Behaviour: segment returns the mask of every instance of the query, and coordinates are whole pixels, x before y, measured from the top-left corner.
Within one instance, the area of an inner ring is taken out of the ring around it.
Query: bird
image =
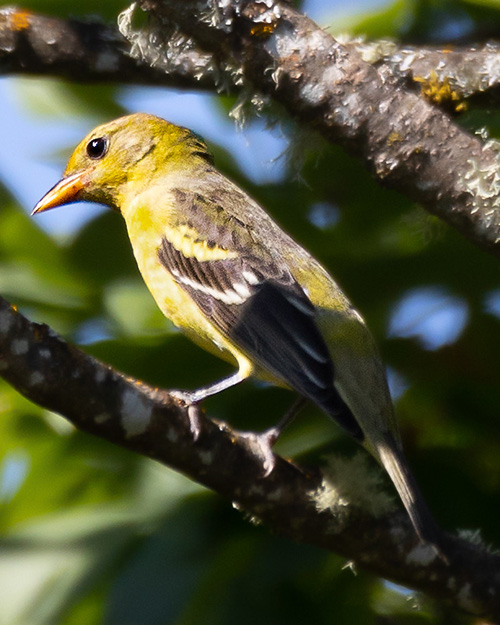
[[[235,373],[208,386],[182,395],[192,405],[252,377],[295,391],[303,400],[312,402],[373,455],[390,476],[421,542],[441,552],[441,534],[406,460],[381,357],[367,325],[328,271],[307,251],[289,236],[258,203],[216,168],[212,154],[199,134],[148,113],[134,113],[98,126],[83,139],[71,155],[61,180],[36,204],[33,214],[78,201],[99,202],[122,214],[140,273],[162,312],[196,344],[236,366]]]

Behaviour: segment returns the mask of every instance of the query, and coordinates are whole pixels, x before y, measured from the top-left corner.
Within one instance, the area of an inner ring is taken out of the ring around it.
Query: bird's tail
[[[385,442],[377,445],[377,454],[383,466],[392,480],[406,509],[417,534],[422,542],[432,545],[438,554],[442,556],[441,541],[441,532],[428,507],[414,477],[411,472],[403,453],[398,444],[394,440],[389,443]]]

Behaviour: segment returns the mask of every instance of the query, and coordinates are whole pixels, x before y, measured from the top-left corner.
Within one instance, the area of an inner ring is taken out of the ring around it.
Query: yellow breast
[[[122,207],[122,213],[125,219],[129,236],[138,266],[144,280],[161,311],[196,343],[208,351],[238,366],[242,375],[250,375],[254,372],[251,362],[227,339],[217,330],[203,314],[188,294],[175,280],[159,260],[158,253],[164,238],[168,239],[174,246],[186,256],[196,255],[197,259],[210,260],[218,260],[229,257],[230,253],[220,248],[207,246],[205,242],[198,240],[194,231],[186,226],[179,226],[174,223],[176,217],[174,199],[163,187],[161,191],[161,203],[158,202],[158,194],[154,188],[142,193],[131,202]]]

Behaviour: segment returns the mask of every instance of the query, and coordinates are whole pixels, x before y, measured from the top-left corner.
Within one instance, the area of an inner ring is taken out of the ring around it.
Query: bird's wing
[[[237,241],[230,226],[218,223],[216,246],[212,232],[203,240],[199,232],[207,232],[206,228],[192,228],[197,234],[196,240],[176,245],[165,236],[158,251],[159,260],[183,289],[188,292],[197,305],[221,334],[227,338],[261,367],[318,405],[332,416],[354,437],[362,438],[360,427],[334,387],[334,368],[328,348],[315,322],[315,309],[300,285],[294,279],[286,265],[265,252],[262,257],[252,256],[241,240]]]

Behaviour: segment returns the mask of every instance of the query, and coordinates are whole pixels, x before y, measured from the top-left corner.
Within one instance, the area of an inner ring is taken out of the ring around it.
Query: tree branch
[[[389,74],[410,80],[434,80],[440,85],[449,84],[450,91],[454,91],[459,98],[473,98],[484,103],[498,104],[500,93],[500,46],[493,42],[476,46],[462,47],[419,47],[404,45],[392,40],[369,41],[345,38],[342,42],[345,46],[356,50],[364,61],[381,69],[384,75]]]
[[[32,13],[12,7],[5,7],[0,10],[0,74],[30,74],[53,76],[80,82],[116,82],[167,86],[181,88],[214,89],[214,81],[210,74],[212,63],[211,55],[199,53],[194,50],[185,50],[170,60],[167,74],[162,56],[159,52],[155,63],[151,59],[146,63],[135,58],[130,54],[131,45],[117,30],[97,21],[66,20]]]
[[[342,45],[306,17],[287,4],[260,0],[235,2],[221,7],[210,1],[190,0],[181,3],[168,0],[139,0],[140,7],[156,17],[163,29],[165,39],[169,39],[175,27],[194,40],[200,49],[213,54],[225,72],[233,68],[233,82],[250,85],[281,103],[290,114],[313,127],[329,140],[340,144],[363,160],[381,183],[404,193],[456,228],[472,242],[500,257],[500,199],[499,148],[496,142],[485,142],[458,127],[448,116],[412,92],[403,89],[390,75],[386,76],[367,63],[353,49]],[[194,21],[193,15],[203,16]]]
[[[115,82],[197,89],[215,89],[218,76],[212,53],[203,52],[191,46],[187,49],[168,41],[164,47],[153,52],[148,45],[148,32],[136,31],[133,46],[117,29],[91,18],[83,20],[50,17],[13,7],[2,7],[0,11],[0,75],[21,74],[48,75],[83,82]],[[418,79],[431,79],[433,72],[441,83],[447,82],[462,98],[478,97],[483,101],[498,103],[500,87],[500,49],[497,44],[489,43],[477,46],[445,48],[441,47],[430,48],[401,45],[397,41],[383,39],[372,41],[342,37],[342,44],[361,56],[364,61],[379,68],[385,74],[391,73],[397,78]]]
[[[187,409],[181,406],[167,393],[125,376],[90,357],[66,342],[46,326],[31,322],[0,297],[0,375],[30,400],[66,417],[78,428],[172,467],[219,493],[257,520],[296,541],[305,542],[339,553],[372,572],[445,601],[468,613],[496,617],[500,617],[500,558],[462,539],[446,536],[446,549],[451,565],[444,564],[430,548],[419,544],[405,514],[400,511],[376,517],[353,504],[323,506],[318,500],[328,486],[323,475],[316,469],[302,469],[277,456],[274,470],[266,477],[263,459],[256,450],[250,438],[200,415],[200,433],[194,441]]]

